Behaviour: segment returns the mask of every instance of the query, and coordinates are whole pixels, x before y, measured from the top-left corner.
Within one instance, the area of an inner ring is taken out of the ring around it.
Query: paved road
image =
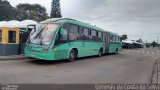
[[[101,57],[97,57],[83,58],[77,61],[73,62],[58,61],[54,62],[50,62],[38,60],[20,60],[0,61],[0,83],[21,84],[85,84],[106,83],[116,83],[120,84],[127,83],[133,84],[150,83],[151,78],[153,69],[154,61],[160,57],[160,51],[151,48],[149,49],[142,49],[124,50],[119,54],[113,55],[109,55]]]

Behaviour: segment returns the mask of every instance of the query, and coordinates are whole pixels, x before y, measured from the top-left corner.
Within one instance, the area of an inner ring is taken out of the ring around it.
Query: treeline
[[[11,6],[11,4],[7,1],[6,0],[4,1],[0,0],[0,21],[5,21],[14,20],[18,20],[23,21],[21,20],[31,19],[39,22],[40,21],[44,20],[48,18],[49,18],[49,16],[46,12],[46,11],[45,7],[42,6],[38,4],[20,4],[15,7]]]
[[[153,48],[156,47],[160,47],[160,44],[157,42],[153,41],[152,43],[147,43],[146,41],[146,47],[148,47],[148,48],[152,46]]]

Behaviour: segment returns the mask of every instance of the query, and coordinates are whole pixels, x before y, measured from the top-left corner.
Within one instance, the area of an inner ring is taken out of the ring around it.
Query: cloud
[[[80,19],[86,22],[88,22],[92,24],[95,24],[107,30],[119,33],[120,34],[127,34],[130,39],[137,39],[141,38],[145,41],[150,41],[150,42],[157,39],[157,37],[160,33],[159,28],[160,30],[159,22],[160,24],[160,9],[159,11],[160,5],[160,1],[158,0],[102,0],[104,2],[91,2],[91,0],[87,0],[83,1],[83,0],[81,1],[83,2],[87,1],[87,4],[83,3],[83,5],[78,7],[81,7],[81,10],[77,10],[80,11],[76,13],[77,19]],[[100,0],[96,0],[99,1],[101,1]]]
[[[157,37],[160,33],[160,24],[159,26],[160,20],[160,9],[159,11],[160,5],[160,0],[61,0],[61,5],[62,13],[63,17],[71,18],[75,19],[96,25],[106,30],[116,32],[120,34],[127,34],[130,39],[137,39],[141,38],[145,41],[150,41],[150,42],[157,39]],[[15,5],[19,3],[38,3],[47,8],[47,12],[49,13],[50,11],[50,5],[52,0],[7,0],[11,2],[11,4]]]

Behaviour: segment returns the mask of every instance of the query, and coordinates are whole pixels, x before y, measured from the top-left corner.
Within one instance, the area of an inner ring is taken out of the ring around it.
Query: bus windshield
[[[46,45],[48,45],[52,43],[52,40],[55,32],[59,25],[57,24],[45,23],[41,23],[36,25],[36,30],[32,30],[32,31],[29,38],[28,43],[31,44]]]

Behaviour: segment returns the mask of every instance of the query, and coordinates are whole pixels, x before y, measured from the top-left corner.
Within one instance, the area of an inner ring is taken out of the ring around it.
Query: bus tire
[[[102,52],[103,52],[102,48],[101,48],[98,53],[98,57],[101,57],[102,56]]]
[[[75,61],[77,58],[77,53],[73,48],[70,53],[68,61],[71,62]]]

